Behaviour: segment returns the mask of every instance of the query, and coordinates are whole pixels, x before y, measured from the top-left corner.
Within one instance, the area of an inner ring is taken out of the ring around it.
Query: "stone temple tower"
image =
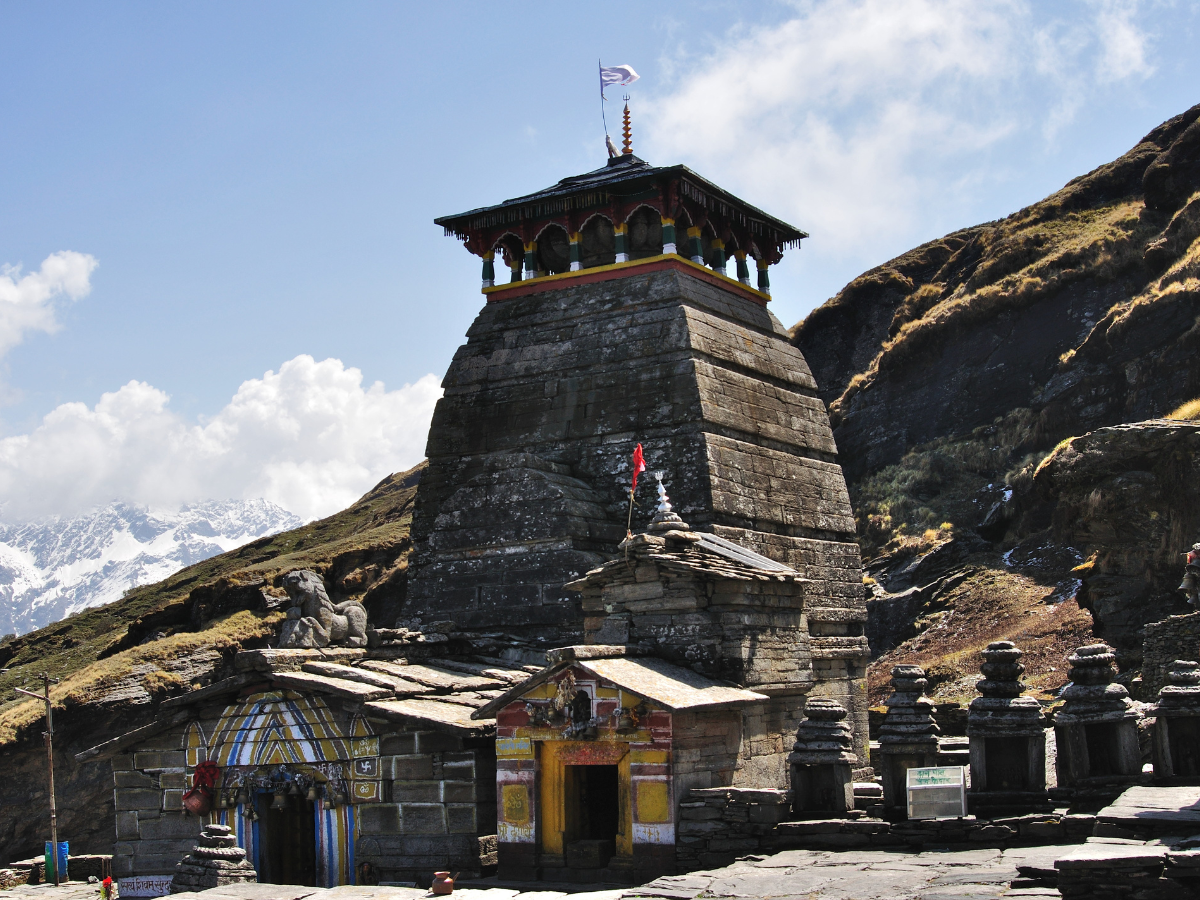
[[[484,304],[446,374],[427,445],[429,464],[417,494],[412,530],[414,549],[403,616],[454,620],[464,630],[510,632],[558,646],[583,641],[585,623],[579,594],[562,586],[615,556],[626,531],[632,450],[641,442],[650,472],[661,470],[678,513],[692,525],[791,567],[807,579],[804,604],[816,677],[852,684],[861,695],[866,660],[865,603],[851,507],[826,412],[809,369],[770,310],[769,267],[808,235],[737,198],[684,166],[654,167],[626,150],[596,171],[562,180],[546,190],[436,221],[482,259]],[[654,480],[644,477],[638,487],[631,530],[643,531],[655,508]],[[862,696],[845,699],[858,711],[865,742],[865,708]],[[746,611],[768,625],[770,610]],[[510,270],[509,279],[496,279],[497,262]]]

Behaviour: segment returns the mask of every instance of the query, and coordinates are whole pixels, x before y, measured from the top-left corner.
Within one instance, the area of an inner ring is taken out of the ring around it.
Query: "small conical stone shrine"
[[[853,751],[853,735],[846,709],[834,699],[815,698],[807,701],[804,710],[804,719],[798,727],[796,741],[789,759],[795,813],[802,814],[809,812],[843,813],[854,809],[852,770],[858,763],[858,757]]]
[[[1176,660],[1168,677],[1168,682],[1160,691],[1158,701],[1152,712],[1156,717],[1154,740],[1154,766],[1156,778],[1183,777],[1193,779],[1200,776],[1200,664],[1195,661]]]
[[[1141,773],[1141,759],[1136,727],[1140,715],[1124,686],[1115,682],[1115,653],[1105,643],[1080,647],[1068,660],[1071,666],[1068,685],[1062,694],[1064,704],[1055,717],[1058,787],[1075,787],[1088,780],[1114,782],[1134,779]]]
[[[915,665],[898,665],[891,670],[893,693],[884,703],[887,709],[880,731],[880,754],[885,806],[906,808],[906,773],[909,768],[930,767],[935,765],[938,749],[937,736],[940,730],[933,717],[936,708],[931,699],[924,695],[927,682],[923,669]]]
[[[199,891],[224,885],[257,882],[257,872],[246,857],[246,851],[237,845],[237,839],[228,826],[211,824],[204,826],[197,846],[177,864],[170,888],[171,893]]]
[[[972,793],[991,792],[1043,792],[1045,788],[1045,738],[1040,704],[1032,697],[1022,696],[1026,686],[1021,680],[1026,667],[1020,662],[1023,652],[1008,640],[990,643],[982,654],[981,672],[984,677],[976,686],[981,695],[970,703],[967,730],[970,746]]]

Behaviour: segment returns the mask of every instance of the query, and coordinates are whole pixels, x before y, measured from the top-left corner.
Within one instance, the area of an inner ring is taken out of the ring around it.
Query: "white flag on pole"
[[[640,78],[630,65],[621,65],[610,67],[600,67],[600,73],[602,96],[604,96],[604,88],[611,85],[629,85]]]

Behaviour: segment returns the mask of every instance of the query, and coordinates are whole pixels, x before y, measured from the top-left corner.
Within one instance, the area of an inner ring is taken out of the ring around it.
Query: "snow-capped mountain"
[[[76,518],[55,518],[22,525],[0,525],[0,634],[29,632],[85,608],[119,599],[127,589],[161,580],[184,567],[252,541],[303,524],[295,515],[267,500],[207,501],[186,506],[175,513],[163,513],[118,503]]]

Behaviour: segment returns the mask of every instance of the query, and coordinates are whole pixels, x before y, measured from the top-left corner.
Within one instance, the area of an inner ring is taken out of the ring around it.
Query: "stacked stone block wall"
[[[1167,619],[1145,625],[1143,650],[1142,681],[1139,699],[1149,702],[1156,700],[1161,689],[1167,682],[1167,676],[1175,659],[1200,660],[1200,612],[1166,618]]]
[[[785,790],[712,788],[691,790],[685,795],[680,807],[677,843],[677,868],[682,872],[720,867],[730,864],[738,857],[757,852],[770,843],[776,825],[786,817],[790,804],[790,793]]]
[[[464,739],[441,732],[413,730],[386,734],[381,737],[381,762],[385,802],[360,806],[356,861],[369,863],[379,880],[428,880],[432,871],[448,869],[478,875],[495,863],[496,806],[495,801],[496,769],[494,747],[489,740],[464,744]]]
[[[169,875],[183,856],[192,850],[200,835],[202,820],[185,812],[182,807],[182,798],[187,786],[186,754],[181,748],[184,726],[177,726],[151,738],[135,751],[112,757],[116,837],[113,849],[113,877],[127,877],[133,875]]]
[[[554,589],[592,566],[586,553],[614,552],[624,530],[631,450],[641,441],[650,469],[662,469],[676,509],[695,528],[732,531],[721,535],[746,543],[771,540],[764,554],[796,566],[813,581],[822,608],[861,607],[861,576],[851,509],[828,422],[807,365],[768,310],[704,281],[674,271],[637,274],[610,282],[559,286],[485,306],[449,367],[426,449],[431,463],[418,491],[413,526],[415,553],[405,616],[454,617],[461,627],[526,631],[562,644],[578,641],[584,622],[578,601]],[[564,466],[577,487],[543,499],[538,516],[512,516],[502,501],[513,496],[507,485],[488,482],[489,460],[514,457],[525,470]],[[452,536],[456,492],[490,486],[497,500],[476,497],[474,529],[494,532],[493,541],[476,540],[475,550],[500,541],[509,552],[469,556],[467,544]],[[547,535],[533,534],[540,519],[559,520],[560,544],[551,556]],[[638,499],[633,530],[639,530],[653,512],[650,486]],[[511,531],[515,519],[531,532]],[[593,516],[602,508],[607,527]]]

